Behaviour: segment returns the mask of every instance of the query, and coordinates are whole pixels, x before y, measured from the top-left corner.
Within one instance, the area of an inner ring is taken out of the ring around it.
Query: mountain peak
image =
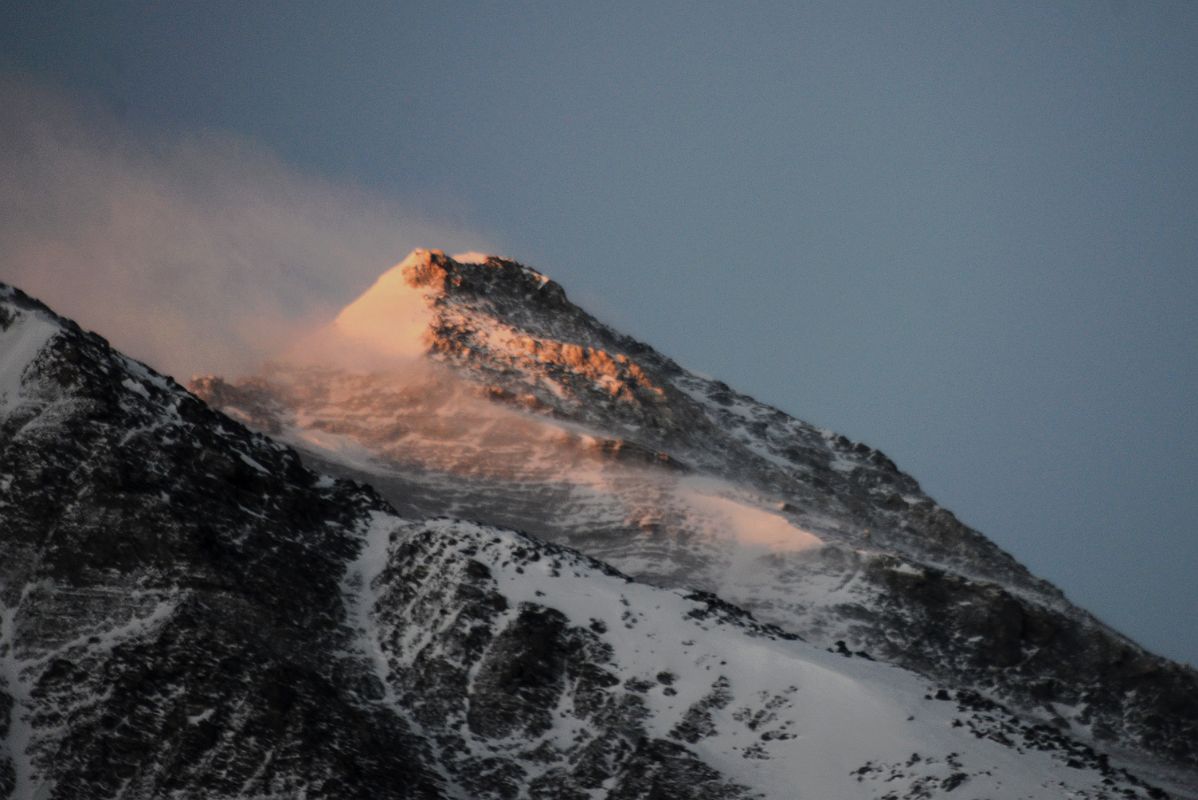
[[[381,274],[368,289],[342,309],[333,321],[303,339],[282,356],[283,361],[375,369],[384,368],[397,358],[407,361],[444,348],[437,345],[446,330],[448,309],[473,308],[471,328],[489,327],[493,320],[522,316],[522,310],[559,311],[570,307],[562,288],[538,271],[502,257],[470,252],[457,257],[448,256],[440,249],[415,249],[399,263]]]
[[[415,249],[391,271],[399,271],[411,287],[429,289],[434,296],[461,294],[524,296],[538,295],[540,300],[549,300],[557,306],[565,302],[565,294],[560,286],[538,271],[517,262],[499,256],[476,252],[471,252],[450,256],[437,249]]]
[[[436,249],[417,248],[412,251],[398,264],[382,276],[380,280],[393,273],[399,273],[412,287],[431,286],[436,284],[438,277],[445,274],[450,263],[456,263],[451,257],[446,255],[442,250]]]

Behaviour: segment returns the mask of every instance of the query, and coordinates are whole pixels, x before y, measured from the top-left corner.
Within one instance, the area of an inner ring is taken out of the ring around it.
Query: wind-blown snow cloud
[[[299,172],[249,141],[217,132],[173,136],[131,130],[105,109],[88,107],[86,101],[17,78],[0,76],[0,276],[109,338],[118,347],[183,380],[197,372],[239,372],[288,347],[300,333],[328,320],[413,247],[477,248],[485,243],[465,232],[421,218],[392,199]]]
[[[369,289],[341,311],[331,323],[297,339],[294,345],[278,356],[282,361],[332,366],[361,371],[396,371],[411,372],[422,360],[427,344],[426,340],[432,320],[429,300],[421,290],[408,282],[404,269],[420,255],[415,251],[410,257],[381,275]]]

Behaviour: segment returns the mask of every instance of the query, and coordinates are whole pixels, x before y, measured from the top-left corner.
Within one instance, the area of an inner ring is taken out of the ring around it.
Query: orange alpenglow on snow
[[[421,355],[424,350],[424,336],[430,322],[430,313],[425,295],[410,284],[405,274],[408,268],[427,260],[428,251],[416,250],[396,266],[381,275],[370,289],[341,311],[332,324],[333,333],[383,356],[414,357]]]
[[[404,260],[381,275],[374,284],[340,312],[332,322],[304,338],[283,356],[283,361],[360,369],[382,369],[408,363],[421,357],[427,350],[426,338],[432,317],[426,288],[413,285],[409,276],[414,271],[426,265],[431,255],[441,252],[418,249],[412,252]]]

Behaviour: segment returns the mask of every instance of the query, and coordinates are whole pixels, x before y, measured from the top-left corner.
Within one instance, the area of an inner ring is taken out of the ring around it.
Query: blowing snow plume
[[[494,402],[488,386],[469,380],[438,357],[444,342],[437,334],[448,322],[442,265],[461,265],[441,251],[418,249],[382,275],[364,292],[338,312],[331,321],[313,326],[264,363],[250,384],[277,402],[301,410],[288,425],[266,425],[277,436],[287,428],[300,446],[334,450],[344,456],[361,450],[388,459],[404,470],[430,468],[450,473],[513,477],[533,469],[543,476],[560,474],[581,455],[564,453],[580,436],[514,402]],[[229,411],[251,423],[260,422],[260,409],[253,393],[230,405]],[[220,378],[202,378],[194,381],[198,393],[225,397],[233,389]],[[483,271],[488,256],[473,253]],[[336,420],[326,420],[322,410],[333,410]],[[354,410],[349,417],[339,416],[346,407]]]
[[[479,239],[413,215],[394,200],[300,172],[249,141],[215,131],[179,136],[133,130],[106,110],[73,96],[11,76],[0,79],[0,253],[0,280],[13,283],[110,338],[118,347],[180,378],[199,372],[241,372],[290,347],[300,335],[327,319],[416,243],[437,242],[466,249]]]
[[[569,508],[568,525],[603,531],[627,529],[659,540],[663,546],[734,552],[727,565],[730,570],[765,555],[795,555],[820,548],[821,540],[771,509],[771,500],[715,479],[698,477],[684,464],[643,440],[651,427],[676,424],[667,418],[679,398],[668,395],[661,375],[650,376],[639,362],[647,349],[617,337],[568,301],[562,288],[541,273],[507,259],[472,253],[456,256],[424,249],[413,252],[339,313],[253,377],[230,383],[216,377],[197,380],[193,386],[198,395],[243,421],[295,445],[334,471],[339,467],[364,472],[375,485],[396,483],[390,499],[406,513],[445,513],[445,487],[461,489],[452,502],[455,512],[471,517],[495,512],[501,497],[518,498],[506,523],[543,535],[554,535],[554,524],[520,515],[528,507]],[[626,422],[614,431],[593,414],[602,407]],[[439,510],[415,506],[431,496],[443,505]],[[677,537],[685,528],[687,544]]]
[[[408,280],[407,271],[424,258],[426,251],[416,250],[398,265],[380,275],[371,287],[339,312],[331,322],[304,336],[279,356],[281,361],[316,366],[332,366],[359,371],[405,371],[422,368],[421,358],[428,346],[427,335],[432,321],[431,300]]]

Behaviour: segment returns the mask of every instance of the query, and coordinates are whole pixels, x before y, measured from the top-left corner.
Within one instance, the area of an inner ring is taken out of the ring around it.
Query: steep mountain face
[[[372,586],[375,630],[389,693],[433,739],[441,763],[468,797],[592,798],[940,797],[961,786],[976,797],[1149,796],[1162,793],[1111,767],[1108,759],[1048,726],[1024,723],[977,693],[935,689],[913,674],[865,659],[820,650],[706,593],[661,589],[637,583],[598,561],[517,533],[449,519],[415,522],[391,534]]]
[[[366,528],[386,507],[376,496],[345,483],[318,480],[292,452],[214,412],[184,390],[9,287],[0,289],[0,798],[289,797],[308,796],[442,797],[426,744],[378,701],[372,670],[347,623],[342,583]]]
[[[304,468],[295,452],[206,407],[196,397],[10,287],[0,289],[0,798],[599,798],[645,800],[821,797],[930,799],[961,790],[989,798],[1140,798],[1168,796],[1055,728],[1022,720],[977,692],[934,686],[915,674],[840,649],[829,653],[710,594],[638,583],[602,562],[519,533],[447,518],[404,519],[368,488],[318,475]]]
[[[1171,761],[1191,771],[1198,765],[1198,678],[1192,670],[1152,655],[1093,618],[926,495],[881,452],[797,420],[714,381],[688,372],[651,348],[617,333],[568,301],[561,287],[527,267],[499,258],[458,261],[437,251],[416,251],[290,357],[236,382],[204,377],[192,385],[198,395],[249,425],[297,446],[317,468],[369,482],[407,518],[448,514],[521,530],[580,550],[650,584],[708,590],[821,647],[840,647],[907,668],[958,690],[977,691],[1014,709],[1023,719],[1053,726],[1099,747]]]

